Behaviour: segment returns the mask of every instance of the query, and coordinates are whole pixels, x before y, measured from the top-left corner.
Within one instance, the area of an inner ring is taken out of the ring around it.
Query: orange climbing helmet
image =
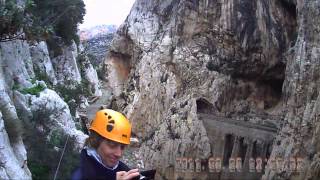
[[[103,137],[110,140],[118,142],[124,144],[130,144],[131,130],[131,125],[128,119],[122,114],[116,111],[109,109],[102,109],[104,110],[99,110],[96,114],[95,118],[92,122],[90,127],[91,128],[89,129],[94,131]]]

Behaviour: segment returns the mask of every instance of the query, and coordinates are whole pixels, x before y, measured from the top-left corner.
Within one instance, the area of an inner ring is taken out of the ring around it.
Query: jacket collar
[[[114,167],[109,167],[105,165],[102,161],[102,159],[98,153],[97,153],[96,149],[87,147],[85,148],[88,156],[92,157],[99,163],[104,167],[110,170],[115,170],[118,166],[119,164],[119,160],[117,163]]]

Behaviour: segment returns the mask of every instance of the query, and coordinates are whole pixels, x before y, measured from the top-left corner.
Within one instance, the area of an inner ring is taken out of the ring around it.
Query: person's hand
[[[116,173],[116,180],[129,180],[139,175],[138,169],[133,169],[127,172],[125,171],[120,171]]]

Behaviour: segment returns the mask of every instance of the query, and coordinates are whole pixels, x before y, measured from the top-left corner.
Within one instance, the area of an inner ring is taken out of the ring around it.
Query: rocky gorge
[[[7,42],[1,42],[0,54],[1,70],[1,127],[1,168],[0,179],[22,179],[31,178],[30,172],[26,163],[28,158],[28,165],[37,168],[48,165],[39,163],[47,158],[57,159],[62,150],[65,141],[68,136],[75,142],[70,144],[70,151],[82,148],[86,135],[76,127],[76,123],[73,118],[75,115],[70,106],[70,102],[66,103],[66,99],[72,99],[71,94],[67,94],[65,89],[69,89],[71,93],[80,90],[73,87],[78,87],[83,79],[87,80],[89,90],[91,87],[95,95],[101,95],[96,72],[91,65],[84,69],[82,77],[76,59],[78,55],[75,44],[68,47],[64,47],[64,52],[59,56],[55,58],[50,58],[47,46],[45,42],[30,44],[22,40],[16,40]],[[86,98],[77,93],[79,102],[82,102],[84,107],[87,102]],[[40,158],[42,153],[45,159]],[[39,143],[35,147],[34,143]],[[66,96],[62,96],[61,92]]]
[[[0,42],[0,179],[11,179],[52,178],[65,142],[69,141],[66,160],[58,178],[66,178],[86,137],[82,119],[89,124],[93,113],[99,106],[105,106],[123,112],[130,120],[133,126],[133,136],[140,140],[139,144],[127,153],[134,154],[135,158],[124,158],[129,164],[141,168],[157,170],[157,179],[320,179],[319,88],[320,21],[316,17],[320,16],[320,2],[316,0],[241,0],[136,0],[127,18],[114,35],[99,73],[104,81],[102,86],[87,53],[75,41],[69,44],[61,43],[55,49],[49,41],[33,41],[21,39]],[[90,106],[88,96],[100,98]]]
[[[124,111],[132,122],[134,127],[133,131],[142,141],[140,151],[144,159],[146,168],[157,168],[159,179],[306,179],[319,179],[319,153],[318,96],[319,24],[317,17],[319,13],[319,1],[290,0],[270,1],[260,0],[256,1],[218,0],[169,0],[161,1],[137,0],[126,20],[118,30],[112,42],[106,62],[108,82],[113,89],[119,109]],[[229,159],[241,157],[240,165],[248,170],[253,158],[256,167],[259,156],[263,161],[264,172],[247,173],[243,172],[237,174],[229,172]],[[220,159],[221,165],[225,172],[209,172],[208,166],[197,172],[195,170],[197,159],[200,165],[206,165],[211,157]],[[266,166],[266,159],[280,160],[285,163],[275,168],[270,165],[272,161]],[[177,171],[181,159],[190,170]],[[286,168],[293,157],[294,171]]]

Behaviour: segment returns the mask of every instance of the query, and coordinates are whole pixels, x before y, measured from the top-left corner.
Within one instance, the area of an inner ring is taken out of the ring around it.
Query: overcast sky
[[[97,25],[106,24],[111,24],[120,25],[125,19],[129,13],[132,6],[135,0],[84,0],[84,2],[86,6],[86,14],[84,18],[84,23],[79,26],[80,29],[92,27]]]

